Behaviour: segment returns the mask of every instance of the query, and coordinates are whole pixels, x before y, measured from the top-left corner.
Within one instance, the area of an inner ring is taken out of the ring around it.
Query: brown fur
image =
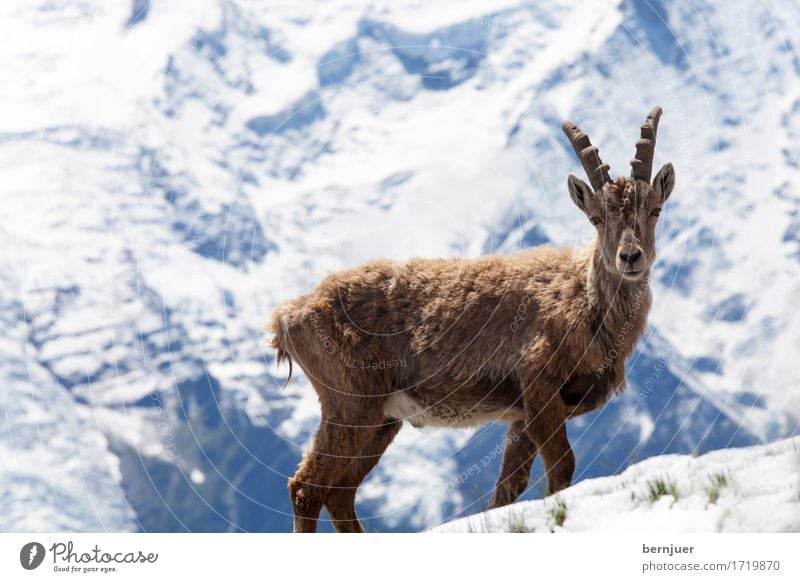
[[[512,503],[524,491],[535,454],[542,455],[551,493],[570,485],[575,460],[566,435],[566,419],[600,407],[626,383],[624,366],[644,328],[651,301],[648,276],[655,253],[655,210],[664,202],[675,182],[670,164],[658,174],[653,185],[623,177],[595,192],[572,175],[568,184],[574,201],[596,223],[597,235],[584,250],[541,247],[511,255],[468,259],[413,259],[406,262],[379,260],[329,275],[310,293],[283,304],[274,311],[270,326],[279,359],[291,358],[303,369],[319,397],[323,419],[312,445],[289,484],[295,517],[294,531],[314,531],[321,507],[326,507],[338,531],[363,531],[357,519],[354,504],[356,490],[393,439],[405,419],[415,426],[430,425],[464,427],[497,420],[510,423],[503,464],[491,507]],[[629,257],[637,248],[642,256],[634,260],[620,260],[621,252]]]

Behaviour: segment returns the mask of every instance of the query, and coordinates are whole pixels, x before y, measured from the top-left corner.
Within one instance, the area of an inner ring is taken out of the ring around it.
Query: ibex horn
[[[636,143],[636,154],[631,163],[632,170],[630,175],[635,179],[650,182],[651,177],[654,153],[658,125],[662,111],[661,107],[655,106],[650,112],[641,128],[641,133],[640,138]]]
[[[592,145],[588,136],[578,126],[573,123],[565,120],[562,124],[562,129],[568,138],[584,169],[589,179],[592,188],[596,191],[600,190],[605,182],[612,182],[609,173],[609,165],[602,162],[599,156],[599,152],[598,148]]]

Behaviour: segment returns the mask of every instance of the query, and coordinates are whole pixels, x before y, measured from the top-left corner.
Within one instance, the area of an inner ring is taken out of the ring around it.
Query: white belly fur
[[[469,409],[461,411],[455,411],[448,408],[444,402],[441,406],[431,407],[426,407],[419,401],[403,392],[391,394],[384,406],[384,414],[388,417],[407,421],[415,427],[432,426],[452,428],[464,428],[476,426],[495,421],[513,422],[524,418],[522,408],[509,408],[505,407],[492,410]],[[440,409],[446,409],[445,415]]]

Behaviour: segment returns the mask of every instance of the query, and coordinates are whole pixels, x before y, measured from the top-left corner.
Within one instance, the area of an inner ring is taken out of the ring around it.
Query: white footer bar
[[[800,534],[686,534],[682,535],[620,534],[377,534],[366,535],[214,534],[0,534],[0,580],[159,580],[214,579],[224,575],[223,581],[282,580],[291,575],[296,580],[335,582],[413,580],[487,581],[510,576],[540,579],[552,574],[568,580],[776,580],[800,581]]]

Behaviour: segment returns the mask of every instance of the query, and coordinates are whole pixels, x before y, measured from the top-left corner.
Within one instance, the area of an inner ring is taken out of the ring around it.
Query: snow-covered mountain
[[[433,530],[440,532],[480,533],[567,532],[589,531],[644,532],[800,532],[800,438],[796,437],[767,445],[712,452],[700,457],[684,455],[666,455],[652,458],[629,467],[621,475],[587,480],[545,500],[527,501],[469,516],[443,525]]]
[[[282,391],[285,375],[266,346],[263,325],[278,302],[306,291],[327,272],[377,257],[474,256],[542,244],[573,245],[588,241],[592,228],[567,198],[565,177],[580,168],[559,129],[562,118],[574,119],[589,132],[616,174],[627,174],[642,116],[656,103],[664,108],[655,163],[674,162],[679,180],[661,221],[650,328],[630,364],[630,389],[606,408],[571,424],[578,479],[618,474],[634,461],[666,453],[691,453],[767,442],[797,434],[800,415],[800,203],[800,8],[795,0],[673,3],[637,0],[524,2],[288,1],[77,0],[72,2],[4,2],[0,8],[0,75],[7,89],[0,94],[1,321],[0,530],[286,531],[291,523],[286,484],[319,418],[315,395],[300,374]],[[369,530],[419,530],[483,508],[496,474],[500,425],[472,431],[404,429],[361,492],[358,507]],[[539,496],[541,469],[537,463],[528,498]],[[463,471],[487,457],[486,468],[463,479]]]

